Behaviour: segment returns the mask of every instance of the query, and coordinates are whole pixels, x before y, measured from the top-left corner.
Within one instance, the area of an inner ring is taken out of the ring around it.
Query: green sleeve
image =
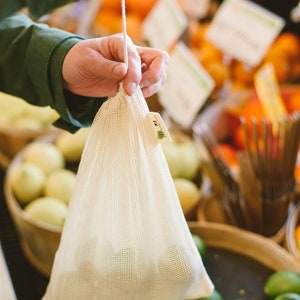
[[[29,8],[30,12],[34,18],[38,18],[45,14],[50,12],[56,8],[60,7],[66,4],[73,2],[76,0],[23,0],[1,0],[0,3],[0,19],[2,19],[8,16],[25,7]]]
[[[0,90],[7,93],[20,97],[35,105],[44,106],[50,105],[53,108],[60,114],[61,118],[55,125],[73,131],[80,127],[91,125],[94,116],[97,111],[106,98],[97,99],[78,96],[64,90],[63,87],[61,71],[64,57],[70,48],[82,39],[82,38],[58,29],[50,28],[44,24],[37,24],[24,15],[17,14],[0,21],[0,34],[1,38],[0,49]]]

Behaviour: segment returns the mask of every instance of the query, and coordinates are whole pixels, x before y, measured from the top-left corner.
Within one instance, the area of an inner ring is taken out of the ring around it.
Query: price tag
[[[206,70],[201,66],[187,47],[181,42],[179,42],[174,49],[174,51],[170,54],[171,60],[167,70],[167,80],[158,93],[160,102],[169,116],[173,118],[175,122],[185,128],[189,128],[191,125],[200,109],[206,101],[213,89],[215,84],[213,80]]]
[[[273,121],[275,126],[275,131],[277,126],[277,121],[286,116],[287,112],[283,101],[281,96],[280,89],[278,85],[273,65],[271,64],[266,64],[255,74],[254,79],[255,86],[258,96],[261,103],[265,114],[269,119]]]
[[[282,29],[285,23],[284,19],[256,4],[246,0],[225,0],[220,6],[215,15],[209,30],[208,29],[207,38],[217,47],[223,51],[228,55],[246,63],[250,66],[255,67],[260,63],[269,48]]]
[[[188,21],[182,9],[176,1],[172,0],[160,0],[151,10],[147,16],[143,23],[143,36],[149,43],[153,47],[165,50],[169,50],[172,45],[178,40],[186,29],[188,25]]]

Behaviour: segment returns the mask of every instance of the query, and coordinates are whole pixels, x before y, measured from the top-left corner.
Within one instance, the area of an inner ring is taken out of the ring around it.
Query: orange
[[[294,173],[296,181],[299,182],[300,182],[300,164],[298,164],[295,168],[295,173]]]
[[[206,35],[210,25],[210,22],[201,23],[201,25],[198,21],[194,20],[189,23],[189,26],[188,31],[190,43],[190,47],[200,48],[203,44],[204,42],[208,42],[207,41]]]
[[[257,96],[252,96],[254,97],[249,98],[248,102],[247,102],[242,110],[241,115],[245,117],[247,121],[254,117],[257,119],[261,119],[264,115],[264,113],[263,108],[258,99]]]
[[[294,61],[291,65],[291,69],[290,71],[291,75],[290,73],[291,79],[297,78],[295,79],[299,78],[300,74],[300,61]]]
[[[111,9],[116,11],[120,13],[121,13],[121,0],[101,0],[101,8],[99,9]]]
[[[300,225],[298,225],[295,230],[295,239],[297,247],[299,250],[300,252]]]
[[[202,42],[201,40],[201,36],[200,23],[196,20],[191,20],[188,25],[188,29],[189,45],[190,48],[198,48],[200,47]]]
[[[100,36],[122,32],[122,19],[121,14],[112,9],[101,9],[98,13],[92,26],[91,30],[94,35],[99,36]]]
[[[260,122],[262,117],[264,117],[264,112],[262,107],[259,101],[258,100],[256,95],[250,97],[245,105],[242,109],[240,113],[240,117],[244,117],[246,124],[247,134],[248,132],[250,147],[253,143],[253,139],[252,135],[253,129],[252,121],[253,119],[257,121],[257,127],[258,137],[261,135],[262,127]],[[246,144],[245,139],[245,134],[242,125],[239,125],[233,134],[233,139],[236,146],[240,149],[245,149]]]
[[[275,41],[273,47],[275,47],[279,49],[284,53],[286,53],[290,59],[294,60],[298,60],[300,56],[300,41],[297,35],[291,32],[284,32],[279,35]]]
[[[224,143],[219,143],[217,148],[221,155],[224,161],[231,167],[237,166],[238,164],[237,156],[235,148],[230,144],[228,143],[222,142]]]
[[[279,83],[281,83],[286,82],[289,78],[291,74],[291,64],[287,53],[286,53],[279,48],[277,47],[271,47],[265,56],[265,57],[262,62],[262,66],[265,63],[270,63],[274,66],[275,74]]]
[[[153,7],[156,4],[157,0],[126,0],[126,8],[127,12],[135,13],[136,14],[143,19],[150,11]]]
[[[254,119],[259,123],[262,117],[264,117],[264,113],[262,105],[260,103],[256,97],[252,97],[254,98],[249,99],[242,110],[240,116],[243,116],[245,119],[247,123],[247,127],[252,129],[250,121],[253,119]]]
[[[253,77],[256,70],[256,69],[246,65],[243,63],[238,61],[234,61],[232,65],[232,77],[233,81],[237,82],[249,87],[253,85]]]
[[[285,100],[285,103],[288,113],[291,113],[295,111],[300,111],[300,93],[296,92],[291,95]]]
[[[224,65],[221,61],[215,60],[210,60],[206,61],[202,61],[203,66],[213,79],[215,83],[215,89],[219,89],[222,88],[227,79],[228,81],[230,77],[230,70],[228,66]]]
[[[211,43],[207,41],[204,41],[200,47],[200,59],[203,65],[208,64],[213,62],[217,60],[218,62],[222,63],[223,53],[219,50]]]

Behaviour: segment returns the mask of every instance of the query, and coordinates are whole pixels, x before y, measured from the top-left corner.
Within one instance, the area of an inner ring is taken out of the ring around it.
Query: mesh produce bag
[[[76,182],[62,234],[60,245],[56,254],[49,283],[43,300],[91,300],[95,299],[108,300],[174,300],[193,299],[211,294],[213,286],[208,276],[187,225],[161,146],[153,136],[148,123],[149,109],[139,87],[131,97],[126,95],[121,84],[120,90],[116,96],[109,99],[100,109],[95,118],[88,137],[79,167]]]

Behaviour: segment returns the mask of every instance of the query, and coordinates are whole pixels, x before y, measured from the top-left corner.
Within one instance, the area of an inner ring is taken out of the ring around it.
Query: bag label
[[[155,112],[149,112],[148,114],[147,112],[146,118],[151,129],[157,141],[161,143],[170,142],[172,142],[172,139],[170,134],[164,122],[159,113]]]

